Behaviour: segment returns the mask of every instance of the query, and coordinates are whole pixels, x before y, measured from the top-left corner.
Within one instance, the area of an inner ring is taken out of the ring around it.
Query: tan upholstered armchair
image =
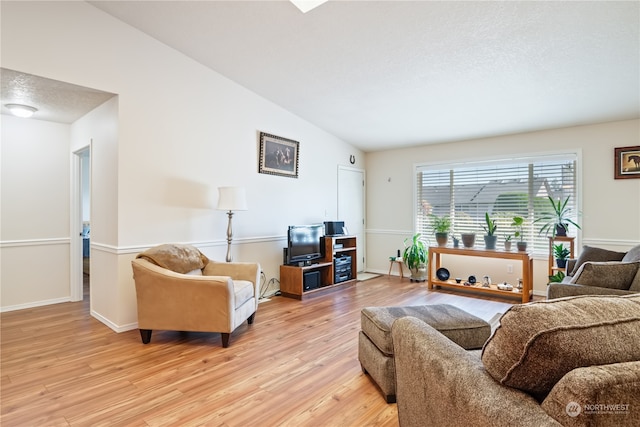
[[[260,280],[260,265],[256,263],[224,263],[211,261],[192,245],[167,244],[152,248],[140,254],[132,261],[132,265],[137,297],[138,321],[142,342],[146,344],[150,342],[152,330],[161,330],[215,332],[221,333],[223,347],[228,347],[230,335],[236,328],[246,320],[252,325],[258,305]]]

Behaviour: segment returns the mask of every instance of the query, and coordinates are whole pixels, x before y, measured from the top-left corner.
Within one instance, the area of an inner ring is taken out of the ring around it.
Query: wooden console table
[[[508,252],[500,250],[487,250],[464,248],[460,248],[440,247],[429,247],[428,278],[428,289],[433,289],[434,285],[449,288],[470,290],[507,297],[514,297],[521,298],[522,303],[529,302],[533,295],[533,260],[527,252]],[[435,275],[436,271],[441,267],[441,254],[453,255],[516,260],[522,262],[522,291],[517,290],[515,284],[513,291],[503,290],[498,289],[496,284],[491,284],[488,288],[481,285],[481,276],[475,285],[467,286],[462,283],[458,284],[453,278],[443,281],[439,280]]]

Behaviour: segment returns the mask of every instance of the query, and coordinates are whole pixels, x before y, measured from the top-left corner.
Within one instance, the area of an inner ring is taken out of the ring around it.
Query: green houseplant
[[[497,225],[496,221],[491,219],[487,211],[485,217],[486,226],[483,227],[487,234],[484,236],[485,244],[486,249],[494,250],[496,246],[497,237],[495,233],[497,229]]]
[[[556,262],[558,268],[566,268],[567,260],[570,254],[570,250],[561,244],[556,244],[558,245],[553,245],[553,252]]]
[[[439,216],[434,214],[430,214],[431,227],[435,233],[436,240],[439,246],[446,246],[448,239],[448,233],[451,227],[451,221],[448,215]]]
[[[504,241],[504,248],[507,252],[511,251],[512,241],[511,242],[512,236],[512,235],[508,234],[510,235],[506,235]]]
[[[512,222],[511,226],[515,228],[514,236],[519,239],[517,243],[517,247],[518,251],[526,251],[527,247],[527,242],[523,240],[524,235],[523,234],[524,218],[519,216],[512,217]]]
[[[567,230],[570,223],[579,229],[582,228],[570,218],[571,207],[566,207],[571,196],[567,196],[564,200],[558,199],[556,202],[551,196],[547,196],[552,208],[552,209],[541,214],[533,223],[543,223],[538,233],[548,235],[550,231],[555,236],[566,236]]]
[[[411,281],[419,281],[421,282],[425,280],[427,272],[426,266],[428,261],[427,257],[428,255],[428,249],[424,242],[420,240],[421,234],[417,233],[411,238],[411,244],[407,245],[409,238],[404,240],[405,248],[403,254],[403,259],[411,274]]]

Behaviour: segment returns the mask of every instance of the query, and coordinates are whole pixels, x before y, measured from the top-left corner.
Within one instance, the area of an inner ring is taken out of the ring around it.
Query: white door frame
[[[362,173],[363,180],[362,193],[362,210],[363,214],[362,235],[361,243],[362,253],[358,253],[358,271],[366,271],[366,174],[365,170],[353,167],[338,165],[338,177],[337,181],[338,185],[337,192],[337,206],[338,216],[340,216],[339,196],[340,188],[340,170]]]
[[[82,156],[88,152],[91,160],[91,142],[90,144],[78,150],[74,151],[71,155],[71,197],[70,220],[70,295],[71,301],[83,301],[83,264],[82,259],[83,255],[82,220]]]

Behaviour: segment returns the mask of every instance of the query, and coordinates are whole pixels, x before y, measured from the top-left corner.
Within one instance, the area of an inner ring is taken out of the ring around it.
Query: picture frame
[[[627,147],[618,147],[614,149],[614,163],[615,179],[619,179],[640,178],[640,146],[631,146]]]
[[[262,132],[260,132],[259,162],[258,173],[283,176],[285,177],[298,178],[299,150],[299,142],[289,139]]]

